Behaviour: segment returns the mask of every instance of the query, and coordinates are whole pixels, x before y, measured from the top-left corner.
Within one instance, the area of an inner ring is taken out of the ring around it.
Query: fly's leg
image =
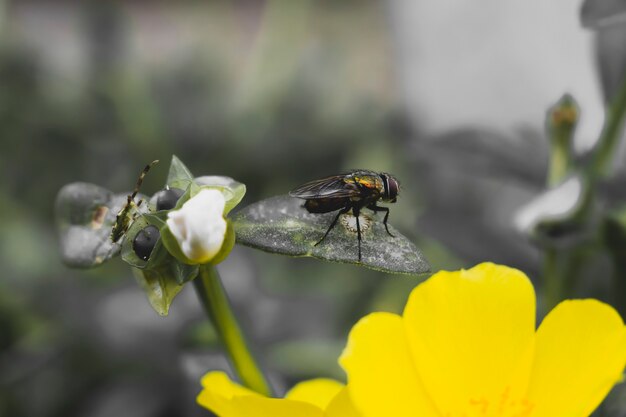
[[[336,216],[324,235],[314,246],[316,246],[320,244],[327,236],[332,229],[333,229],[337,222],[339,217],[343,214],[349,211],[351,207],[346,207],[338,212],[337,216]]]
[[[390,211],[389,208],[385,207],[380,207],[373,203],[366,207],[368,208],[375,212],[384,212],[386,213],[384,217],[383,223],[387,232],[390,236],[395,237],[393,234],[391,234],[388,228],[388,224],[387,223]]]
[[[360,214],[360,209],[355,207],[353,210],[353,213],[356,219],[357,230],[358,244],[358,257],[359,263],[361,260],[361,237],[360,222],[359,218]]]

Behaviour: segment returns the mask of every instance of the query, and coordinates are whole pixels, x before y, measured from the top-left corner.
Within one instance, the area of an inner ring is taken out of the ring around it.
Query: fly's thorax
[[[374,202],[380,199],[384,192],[384,184],[381,176],[373,172],[366,171],[368,172],[358,172],[352,175],[350,180],[346,182],[351,182],[358,192],[358,195],[352,196],[351,201],[360,201],[369,203]]]

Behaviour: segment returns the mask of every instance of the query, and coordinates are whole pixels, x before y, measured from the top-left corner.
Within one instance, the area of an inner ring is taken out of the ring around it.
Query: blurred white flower
[[[199,263],[205,263],[211,260],[220,251],[226,235],[227,225],[223,215],[225,207],[225,198],[220,191],[212,189],[204,189],[185,203],[180,209],[168,213],[167,224],[172,234],[176,239],[183,253],[189,260]]]

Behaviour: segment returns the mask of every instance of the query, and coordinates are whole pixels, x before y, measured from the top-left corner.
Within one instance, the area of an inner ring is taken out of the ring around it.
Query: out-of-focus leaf
[[[614,257],[616,261],[619,261],[622,266],[626,266],[626,259],[623,255],[626,251],[626,210],[623,209],[617,210],[606,217],[602,229],[603,238],[610,252]]]
[[[581,22],[584,27],[597,29],[598,28],[607,26],[621,22],[626,22],[626,3],[622,0],[585,0],[581,8]]]
[[[194,266],[182,264],[176,261],[172,261],[156,269],[143,269],[133,268],[133,272],[139,284],[145,292],[152,307],[160,315],[165,316],[169,313],[169,308],[174,298],[180,291],[183,287],[184,282],[191,280],[197,276],[198,268]]]
[[[316,377],[328,377],[341,380],[345,379],[345,375],[337,363],[337,359],[345,345],[343,340],[316,340],[310,340],[279,343],[270,350],[270,360],[275,368],[293,378],[302,379]]]
[[[252,247],[269,252],[293,256],[309,256],[325,260],[362,265],[377,270],[394,273],[419,274],[430,272],[430,266],[416,246],[391,226],[389,228],[394,237],[388,236],[381,219],[374,218],[373,214],[365,213],[360,214],[370,219],[369,226],[362,224],[362,260],[358,262],[357,235],[356,230],[352,231],[346,223],[354,219],[351,214],[344,215],[322,243],[314,246],[327,230],[337,213],[311,214],[303,206],[303,200],[283,195],[260,201],[245,208],[236,214],[233,219],[237,242]]]
[[[538,251],[529,240],[521,239],[513,224],[513,213],[545,188],[549,146],[547,138],[535,132],[525,131],[510,137],[487,130],[475,129],[462,129],[427,140],[418,140],[413,143],[412,152],[406,152],[413,168],[411,174],[426,202],[417,220],[419,232],[436,240],[465,262],[465,266],[489,260],[509,265],[533,274],[538,263]]]
[[[626,206],[622,205],[609,213],[603,221],[601,229],[601,235],[607,248],[613,264],[613,288],[614,290],[612,303],[622,315],[626,315],[626,258],[624,255],[626,252]],[[622,391],[623,396],[622,399],[626,406],[626,391]]]
[[[529,132],[521,137],[508,137],[498,133],[487,130],[473,129],[459,129],[434,138],[415,142],[413,152],[417,167],[421,170],[433,165],[448,172],[456,172],[477,177],[497,178],[522,185],[539,189],[545,184],[549,149],[547,139]]]
[[[607,103],[611,101],[618,90],[624,78],[624,74],[626,71],[626,22],[612,25],[599,29],[596,34],[596,44],[598,65],[605,101]],[[626,4],[626,2],[621,3]]]
[[[88,183],[77,182],[66,185],[58,193],[55,205],[56,220],[60,238],[61,253],[63,261],[70,266],[87,268],[96,266],[118,254],[121,246],[112,242],[109,236],[117,214],[126,203],[128,194],[114,194],[110,191],[102,187]],[[138,199],[143,197],[138,195]],[[144,205],[143,210],[147,210]]]

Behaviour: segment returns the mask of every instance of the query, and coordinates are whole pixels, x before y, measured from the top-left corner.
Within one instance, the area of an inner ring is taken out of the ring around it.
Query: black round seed
[[[169,210],[175,207],[176,204],[180,198],[184,194],[184,190],[176,188],[169,188],[159,192],[158,195],[156,205],[157,211],[164,210]]]
[[[137,233],[133,241],[133,250],[138,257],[146,262],[148,260],[157,242],[160,237],[160,233],[158,228],[153,225],[149,225]]]

